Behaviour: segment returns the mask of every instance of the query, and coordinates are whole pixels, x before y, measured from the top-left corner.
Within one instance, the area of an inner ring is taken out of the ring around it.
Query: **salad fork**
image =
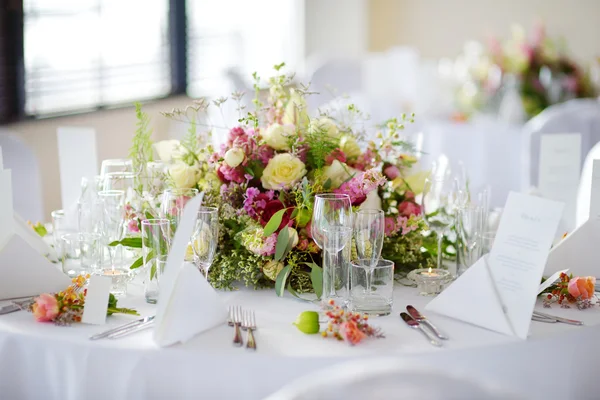
[[[239,306],[234,306],[232,310],[233,323],[234,329],[234,334],[233,345],[240,348],[243,344],[243,340],[241,332],[242,318],[243,320],[242,308]]]
[[[256,350],[256,343],[253,332],[256,328],[256,323],[254,311],[244,311],[243,325],[242,326],[244,330],[247,330],[247,335],[246,348],[249,349]]]

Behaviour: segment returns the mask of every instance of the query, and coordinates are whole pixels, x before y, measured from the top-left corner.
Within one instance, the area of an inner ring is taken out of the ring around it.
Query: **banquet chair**
[[[12,178],[13,200],[15,212],[26,220],[37,221],[43,221],[44,217],[43,212],[43,199],[40,172],[37,159],[32,149],[26,145],[23,141],[6,129],[0,128],[0,145],[4,167],[4,169],[11,169],[12,173]]]
[[[307,97],[308,112],[312,115],[316,114],[318,108],[342,94],[354,93],[361,92],[363,88],[362,73],[363,75],[363,65],[361,60],[357,58],[340,58],[336,59],[330,59],[320,63],[318,67],[314,70],[310,79],[310,91],[315,93]]]
[[[384,358],[376,358],[369,360],[352,361],[328,367],[326,372],[321,370],[298,379],[267,398],[267,400],[319,400],[340,399],[351,400],[374,399],[406,399],[433,400],[452,399],[507,400],[523,398],[503,389],[498,385],[479,381],[470,376],[447,371],[443,371],[431,366],[417,365],[413,362]]]
[[[591,192],[592,186],[593,161],[597,159],[600,160],[600,143],[597,143],[589,152],[586,157],[584,163],[578,188],[576,208],[576,227],[579,227],[589,219],[590,215]]]

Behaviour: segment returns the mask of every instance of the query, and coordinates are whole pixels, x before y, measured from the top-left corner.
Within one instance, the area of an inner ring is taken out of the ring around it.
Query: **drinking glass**
[[[146,192],[150,193],[153,197],[163,192],[164,188],[164,182],[166,181],[167,173],[167,163],[160,161],[155,161],[151,162],[148,162],[146,166],[146,178],[144,184],[144,188]]]
[[[57,253],[61,252],[60,251],[60,247],[61,239],[62,235],[69,233],[74,233],[75,231],[74,227],[68,221],[64,210],[60,210],[56,210],[51,212],[52,222],[52,230],[54,246]]]
[[[490,253],[495,239],[496,232],[494,231],[486,231],[482,233],[481,238],[481,255],[484,255]]]
[[[219,230],[218,209],[214,207],[200,207],[193,234],[191,239],[194,256],[194,261],[196,265],[208,280],[208,272],[215,256],[218,240]]]
[[[461,243],[461,270],[457,271],[459,276],[467,268],[471,266],[478,260],[481,255],[482,245],[482,234],[484,226],[484,211],[482,207],[474,206],[467,206],[459,209],[457,213],[457,228],[458,238]]]
[[[72,278],[84,274],[92,274],[97,270],[102,261],[101,254],[101,238],[99,234],[79,233],[69,233],[61,235],[60,242],[60,254],[62,261],[62,266],[63,272]]]
[[[438,241],[438,247],[437,268],[442,268],[442,245],[445,232],[454,224],[455,218],[455,204],[456,200],[455,185],[452,180],[446,177],[439,178],[431,177],[425,180],[422,204],[423,210],[423,217],[429,228],[436,233]]]
[[[117,172],[125,173],[126,172],[132,173],[134,172],[133,168],[133,164],[132,160],[128,159],[107,159],[102,161],[100,173],[102,177],[110,173]]]
[[[148,303],[155,304],[158,300],[160,279],[165,267],[170,247],[172,237],[171,230],[170,221],[166,219],[151,219],[142,221],[142,254],[145,274],[144,279],[144,288],[145,298]]]
[[[370,273],[380,258],[384,239],[384,212],[381,210],[367,210],[359,210],[355,217],[354,236],[358,258],[368,263],[364,265],[367,271],[365,291],[366,290],[365,296],[371,295],[371,284]]]
[[[345,303],[347,299],[347,292],[349,288],[349,254],[350,246],[347,245],[352,235],[352,208],[349,196],[344,194],[317,194],[315,198],[311,227],[312,238],[323,251],[323,288],[322,303],[326,308],[331,300]]]
[[[178,225],[184,207],[187,202],[198,194],[198,189],[186,189],[171,189],[164,191],[162,198],[160,214],[161,214],[161,218],[165,218],[171,221],[173,231],[175,231]]]
[[[393,301],[394,271],[394,265],[393,261],[382,259],[375,260],[375,264],[370,257],[366,259],[359,259],[352,263],[351,270],[351,286],[349,303],[349,307],[352,311],[374,315],[387,315],[391,313]],[[367,285],[373,289],[367,292]]]
[[[105,174],[102,178],[102,190],[107,191],[122,190],[125,194],[125,202],[130,204],[134,201],[135,197],[134,184],[135,186],[135,174],[128,172],[111,172]]]

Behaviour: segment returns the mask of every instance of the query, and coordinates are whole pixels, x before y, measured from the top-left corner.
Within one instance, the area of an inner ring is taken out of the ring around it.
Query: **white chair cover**
[[[600,159],[600,143],[597,143],[588,153],[585,159],[582,171],[577,195],[576,212],[576,227],[580,226],[589,219],[590,215],[591,190],[592,182],[593,160]]]
[[[41,181],[37,159],[33,151],[20,139],[5,129],[0,128],[0,146],[2,150],[2,155],[4,168],[12,170],[13,201],[15,210],[20,216],[26,220],[37,221],[44,221],[43,200]]]
[[[307,97],[308,110],[311,115],[315,114],[319,107],[329,102],[340,95],[355,92],[361,92],[363,88],[362,76],[363,67],[361,59],[345,59],[331,59],[324,62],[316,68],[310,80],[310,91],[318,92]]]
[[[523,128],[523,141],[524,139],[522,158],[527,172],[524,176],[523,188],[528,188],[538,185],[540,153],[540,140],[541,134],[565,133],[581,133],[581,142],[582,156],[587,154],[596,143],[600,142],[600,102],[596,99],[576,99],[549,107],[537,116],[530,120]]]
[[[349,400],[378,399],[398,399],[439,400],[446,399],[513,400],[522,398],[488,382],[483,382],[471,376],[462,375],[448,371],[442,371],[432,367],[399,360],[377,358],[369,360],[352,361],[334,366],[300,378],[267,398],[267,400],[319,400],[342,399]]]

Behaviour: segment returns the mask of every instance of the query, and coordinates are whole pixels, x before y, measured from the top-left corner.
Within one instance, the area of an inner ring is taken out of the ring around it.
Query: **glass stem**
[[[442,232],[438,234],[438,240],[437,245],[438,243],[437,263],[437,267],[438,269],[442,268],[442,254],[443,240],[443,236],[444,238],[443,232]]]
[[[370,295],[371,293],[371,286],[372,282],[373,268],[370,266],[365,268],[365,271],[366,295]]]

